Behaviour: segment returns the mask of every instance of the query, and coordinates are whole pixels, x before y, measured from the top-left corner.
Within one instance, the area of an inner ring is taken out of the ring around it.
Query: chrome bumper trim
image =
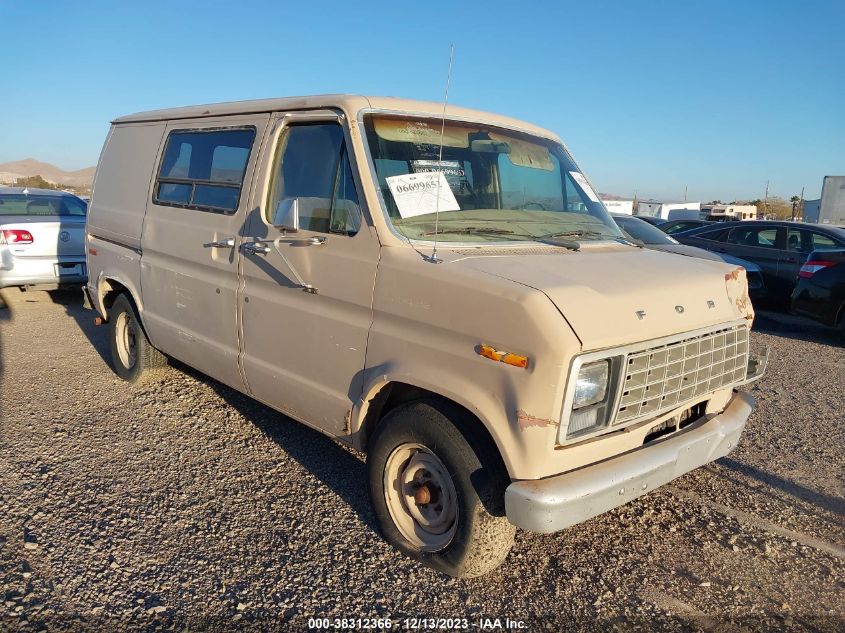
[[[736,392],[723,412],[709,419],[705,418],[670,436],[616,457],[566,473],[539,480],[525,480],[512,483],[505,491],[505,509],[510,522],[525,530],[541,533],[551,533],[582,522],[626,503],[692,470],[726,455],[736,446],[747,419],[757,405],[754,398],[745,392]]]

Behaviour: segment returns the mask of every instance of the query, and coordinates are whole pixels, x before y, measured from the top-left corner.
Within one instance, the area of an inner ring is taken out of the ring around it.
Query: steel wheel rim
[[[135,365],[137,354],[135,330],[128,314],[124,312],[117,317],[115,328],[115,332],[117,351],[121,362],[127,369],[131,369]]]
[[[442,550],[453,540],[457,526],[457,494],[453,480],[447,468],[436,454],[428,448],[418,443],[403,443],[392,451],[385,464],[383,485],[386,503],[394,524],[405,539],[420,551],[432,552]]]

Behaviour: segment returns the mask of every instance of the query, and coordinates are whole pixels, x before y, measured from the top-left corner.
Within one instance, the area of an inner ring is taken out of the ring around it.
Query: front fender
[[[546,457],[554,450],[569,362],[582,346],[549,298],[535,289],[449,261],[435,265],[425,262],[412,250],[384,248],[374,298],[374,317],[368,341],[362,396],[350,415],[350,431],[354,436],[360,431],[371,399],[391,381],[419,387],[453,401],[476,415],[493,439],[512,478],[542,477],[548,468]],[[478,353],[482,345],[528,357],[528,367],[522,368],[485,358]]]

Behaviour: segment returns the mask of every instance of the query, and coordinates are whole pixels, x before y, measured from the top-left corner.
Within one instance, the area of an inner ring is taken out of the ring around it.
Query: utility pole
[[[766,185],[764,199],[764,219],[768,219],[768,196],[769,184],[769,180],[767,180]]]
[[[798,207],[801,214],[801,218],[803,222],[803,202],[804,186],[802,186],[801,192],[800,194],[799,205]]]
[[[687,195],[688,185],[685,185],[684,200],[686,203],[687,199]]]

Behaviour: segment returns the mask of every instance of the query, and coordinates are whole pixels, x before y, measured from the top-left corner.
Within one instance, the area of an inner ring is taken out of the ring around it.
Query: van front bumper
[[[704,418],[671,436],[613,458],[566,473],[539,480],[515,481],[505,491],[506,514],[510,522],[525,530],[541,533],[551,533],[582,522],[626,503],[686,473],[726,455],[735,447],[749,417],[756,405],[754,398],[745,392],[736,392],[723,412],[709,419]]]

